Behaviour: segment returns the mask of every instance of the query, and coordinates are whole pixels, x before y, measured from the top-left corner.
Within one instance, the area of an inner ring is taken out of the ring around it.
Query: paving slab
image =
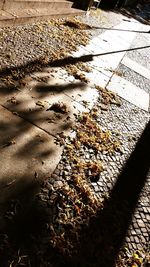
[[[89,50],[85,48],[87,47],[80,45],[75,52],[74,51],[71,55],[75,57],[79,57],[85,55],[86,55]]]
[[[69,93],[69,91],[64,94],[70,97],[76,102],[77,102],[75,106],[77,107],[77,103],[81,104],[85,107],[82,112],[87,111],[86,108],[89,109],[91,109],[96,101],[97,101],[97,99],[99,95],[98,90],[94,88],[89,86],[85,86],[87,87],[83,90],[81,86],[81,89],[80,87],[76,89],[72,89]],[[79,109],[81,112],[81,108],[79,105]]]
[[[133,60],[128,57],[124,57],[121,63],[125,65],[127,67],[131,69],[142,76],[150,80],[150,70],[146,68],[140,64],[139,64]]]
[[[0,153],[1,157],[0,164],[0,187],[1,191],[0,198],[0,205],[9,199],[9,198],[22,191],[27,187],[40,180],[44,180],[51,176],[60,159],[62,151],[62,147],[55,144],[55,138],[42,131],[42,130],[32,124],[25,121],[19,117],[13,114],[6,109],[0,106]]]
[[[117,94],[121,97],[138,107],[146,111],[150,110],[149,109],[149,94],[145,92],[145,91],[134,85],[128,81],[116,75],[113,75],[112,79],[111,77],[111,80],[107,86],[107,89],[112,91]]]
[[[93,106],[94,102],[98,96],[98,94],[96,90],[79,81],[73,82],[68,82],[67,79],[61,78],[57,72],[53,73],[53,77],[46,76],[46,72],[44,73],[33,73],[25,87],[11,97],[4,98],[3,106],[12,111],[17,112],[20,116],[36,125],[45,131],[53,135],[56,135],[63,131],[66,135],[72,126],[75,119],[74,115],[80,112],[88,111],[88,108]],[[66,112],[56,112],[50,109],[54,103],[63,103],[66,107]],[[87,108],[83,105],[83,101],[90,103]],[[45,83],[41,78],[46,78]]]
[[[1,135],[1,170],[1,187],[7,198],[12,190],[13,193],[15,188],[20,187],[20,185],[31,183],[37,176],[41,179],[50,176],[59,161],[62,150],[63,149],[55,144],[55,138],[57,134],[62,132],[66,135],[70,134],[70,131],[75,119],[74,114],[81,112],[88,111],[94,104],[98,96],[98,92],[92,87],[95,85],[106,87],[112,75],[112,71],[117,67],[124,54],[123,52],[118,54],[97,57],[93,57],[93,61],[88,64],[92,67],[91,73],[84,73],[89,80],[89,84],[86,85],[76,80],[65,71],[60,68],[46,68],[39,72],[35,72],[30,75],[25,77],[25,85],[20,87],[13,86],[8,88],[1,84],[0,91],[0,102],[1,106],[0,118],[2,127],[0,127]],[[123,41],[125,46],[122,49],[128,48],[135,35],[117,31],[116,38],[114,32],[111,33],[107,31],[95,38],[85,47],[81,46],[77,52],[73,53],[73,56],[80,56],[88,54],[103,53],[111,51],[113,47],[116,50],[121,48]],[[59,102],[65,104],[67,112],[61,113],[50,110],[51,105]],[[134,22],[126,23],[123,22],[115,27],[118,28],[127,28],[127,24],[131,28],[139,29],[140,25]],[[147,95],[142,95],[145,104],[138,104],[143,108],[147,108],[148,102],[146,99]],[[139,97],[133,89],[134,93],[132,100]],[[0,202],[4,201],[3,193]],[[19,114],[21,118],[11,113]],[[120,76],[118,82],[121,84]],[[129,95],[127,91],[125,95]]]
[[[110,78],[112,75],[112,71],[110,70],[113,70],[115,68],[116,64],[115,65],[113,60],[109,61],[105,58],[105,59],[100,56],[98,57],[94,57],[93,61],[92,62],[88,64],[91,68],[96,70],[105,75]]]
[[[90,41],[90,42],[85,48],[89,53],[93,53],[93,55],[99,53],[105,53],[106,49],[106,47],[103,47],[101,43],[104,41],[102,40],[100,40],[99,36],[94,38]]]
[[[87,64],[92,68],[92,72],[90,73],[85,73],[85,76],[90,80],[90,84],[96,84],[105,87],[107,84],[112,75],[112,71],[116,69],[118,66],[121,60],[124,56],[126,52],[122,52],[114,54],[95,56],[93,55],[99,54],[108,53],[106,52],[128,49],[129,48],[132,42],[136,35],[136,33],[134,32],[119,31],[119,29],[121,30],[139,30],[141,27],[140,23],[137,23],[133,20],[129,22],[123,21],[119,24],[112,28],[114,29],[118,29],[117,31],[106,31],[103,33],[95,37],[91,40],[87,46],[83,47],[79,47],[78,51],[74,53],[73,54],[74,57],[78,57],[88,54],[86,55],[91,54],[94,56],[92,61],[91,61]]]
[[[99,105],[95,105],[97,95],[97,91],[93,88],[93,83],[109,89],[111,82],[107,85],[112,76],[112,81],[116,76],[113,72],[124,55],[124,53],[93,58],[92,65],[92,72],[85,75],[91,80],[86,88],[71,76],[68,76],[66,72],[60,68],[55,69],[55,71],[50,68],[46,68],[41,72],[37,73],[33,73],[25,78],[26,80],[25,86],[20,88],[13,88],[8,92],[2,87],[0,91],[0,98],[1,104],[18,113],[27,120],[25,120],[14,115],[10,112],[2,107],[0,109],[0,134],[2,162],[0,163],[0,167],[2,174],[0,204],[19,191],[32,184],[37,180],[49,178],[49,184],[51,187],[62,183],[61,181],[66,182],[66,176],[70,177],[70,171],[72,167],[66,159],[65,151],[59,165],[58,163],[61,156],[62,147],[55,144],[55,138],[50,133],[56,135],[61,131],[69,136],[71,124],[74,120],[73,112],[75,113],[85,111],[94,105],[99,109]],[[116,181],[117,176],[131,152],[138,139],[139,134],[144,128],[146,124],[148,113],[131,105],[126,101],[122,101],[121,107],[111,105],[107,112],[100,113],[96,119],[102,129],[107,129],[121,138],[121,153],[117,152],[113,156],[101,153],[94,153],[89,149],[81,148],[83,158],[89,160],[102,160],[105,164],[105,170],[99,178],[98,182],[92,183],[95,193],[103,198],[113,187]],[[129,236],[127,248],[131,246],[131,253],[138,249],[144,248],[148,241],[149,225],[148,223],[149,217],[146,222],[144,216],[149,216],[149,198],[144,197],[144,199],[139,199],[140,204],[137,215],[140,217],[133,222],[133,227],[128,232]],[[115,91],[127,100],[143,109],[148,106],[147,97],[140,88],[134,86],[130,83],[126,83],[123,78],[117,77],[117,81],[114,88],[119,88],[120,91]],[[130,44],[126,37],[121,39],[119,33],[113,31],[113,34],[109,34],[109,41],[104,40],[100,37],[99,43],[92,44],[79,52],[87,54],[92,52],[107,51],[112,48],[117,51],[124,43],[127,48]],[[66,114],[61,114],[48,110],[52,103],[59,101],[64,102],[69,112]],[[100,238],[103,248],[103,239],[107,245],[108,227],[104,225]],[[44,193],[41,194],[41,203],[49,205],[50,195],[50,190],[44,195],[48,198],[43,200]],[[109,213],[107,221],[111,223],[111,213]],[[104,42],[110,42],[110,47],[103,45]],[[150,180],[146,184],[147,196]],[[90,101],[86,108],[83,102]],[[101,239],[102,235],[106,233],[106,238]],[[65,176],[64,178],[63,166],[65,166]],[[101,104],[100,97],[97,104]],[[115,240],[110,234],[110,239]],[[68,113],[72,120],[68,119]],[[111,45],[113,39],[116,41]],[[107,257],[107,246],[106,249],[106,259]],[[54,170],[54,174],[50,177]],[[101,41],[103,42],[101,47]],[[141,99],[143,100],[141,105]],[[144,200],[146,204],[143,204]]]
[[[1,160],[0,164],[1,174],[1,189],[0,204],[4,203],[8,199],[32,184],[37,180],[42,180],[50,177],[59,162],[63,148],[55,144],[57,134],[62,132],[67,135],[70,134],[71,127],[75,119],[74,114],[78,114],[80,112],[88,111],[94,104],[99,93],[94,89],[77,80],[70,76],[64,70],[48,68],[46,68],[41,72],[36,72],[29,75],[24,78],[23,83],[20,87],[13,86],[9,88],[1,84],[0,93],[1,98],[0,99],[1,106],[0,107],[0,146]],[[57,113],[49,109],[51,105],[59,102],[65,104],[67,108],[67,113]],[[87,108],[82,101],[88,102]]]
[[[92,71],[93,72],[88,73],[84,73],[86,77],[89,81],[89,83],[91,86],[96,85],[103,87],[105,87],[109,81],[110,78],[101,72],[93,68]]]
[[[12,19],[15,17],[13,15],[8,13],[8,12],[1,9],[0,9],[0,21],[5,20],[9,19],[7,20]],[[1,8],[3,7],[1,5],[3,5],[2,1],[0,4],[0,7]]]
[[[18,87],[11,85],[13,86],[7,86],[2,83],[0,83],[0,104],[3,104],[6,100],[7,102],[7,99],[14,97],[19,93],[21,92],[16,88]]]
[[[67,96],[63,94],[64,95],[60,94],[59,95],[50,93],[45,94],[44,96],[39,93],[32,92],[28,95],[25,91],[15,96],[15,100],[11,98],[3,105],[6,107],[10,110],[14,112],[17,112],[20,116],[36,125],[45,131],[49,133],[54,135],[66,129],[67,131],[72,125],[73,114],[77,111],[76,110],[75,103],[73,103],[73,100]],[[62,103],[64,104],[66,108],[66,112],[56,112],[50,109],[53,104],[55,104],[56,103]],[[71,122],[68,124],[69,120],[65,121],[69,115]]]

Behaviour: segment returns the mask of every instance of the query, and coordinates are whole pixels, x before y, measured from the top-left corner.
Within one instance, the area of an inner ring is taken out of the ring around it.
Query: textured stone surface
[[[139,74],[144,77],[148,79],[150,79],[150,70],[137,63],[131,59],[127,57],[124,57],[122,61],[122,65],[123,64],[128,67],[132,69]]]
[[[135,86],[131,83],[120,77],[116,75],[114,75],[111,80],[107,86],[107,89],[113,91],[113,92],[118,94],[118,95],[136,106],[137,106],[147,111],[149,110],[149,94],[147,93],[143,90]]]
[[[97,177],[98,181],[91,182],[89,178],[90,185],[96,196],[98,196],[101,201],[111,205],[109,198],[114,188],[121,170],[127,161],[133,151],[140,136],[150,118],[148,113],[122,99],[121,102],[121,106],[111,105],[110,108],[103,107],[101,102],[102,98],[101,93],[99,98],[93,107],[97,109],[96,121],[103,130],[110,131],[113,136],[121,142],[121,147],[120,151],[110,154],[105,151],[96,153],[93,149],[83,146],[81,148],[75,156],[80,158],[85,162],[101,160],[104,164],[105,168],[103,172]],[[61,188],[71,183],[70,178],[73,164],[68,161],[65,148],[58,166],[59,157],[56,158],[55,166],[55,170],[46,182],[46,187],[43,180],[43,186],[38,196],[38,207],[46,212],[49,221],[44,224],[42,220],[42,231],[46,232],[45,240],[39,239],[39,231],[38,234],[37,248],[32,249],[35,257],[37,261],[44,258],[41,249],[45,248],[45,244],[49,244],[49,234],[50,228],[48,223],[52,222],[56,222],[55,216],[60,208],[54,201],[60,197]],[[149,221],[150,205],[149,201],[150,197],[150,180],[148,176],[136,206],[136,210],[132,213],[132,217],[129,225],[127,235],[123,237],[127,240],[122,244],[129,249],[131,253],[138,249],[147,249],[149,240]],[[116,207],[107,214],[107,210],[102,209],[101,226],[95,234],[96,239],[95,240],[97,243],[97,234],[102,232],[102,237],[99,241],[103,244],[105,243],[103,256],[105,257],[106,263],[113,248],[113,246],[109,246],[114,241],[115,244],[121,233],[119,232],[120,228],[116,228],[111,222],[121,223],[118,218]],[[105,86],[108,80],[111,71],[106,69],[108,63],[108,68],[117,66],[122,55],[120,54],[116,59],[114,66],[111,64],[114,57],[104,57],[99,65],[94,64],[93,68],[94,76],[91,72],[89,75],[91,79],[91,84]],[[81,111],[90,111],[81,102],[80,89],[73,89],[72,93],[63,88],[64,90],[63,99],[67,98],[69,102],[68,103],[82,106]],[[43,143],[38,146],[38,145],[34,137],[34,144],[37,145],[36,150],[25,145],[24,152],[29,151],[29,155],[27,158],[29,162],[29,167],[32,174],[34,169],[32,165],[32,156],[36,157],[35,152],[39,149],[45,149],[46,152],[49,148],[49,144],[45,143],[43,148]],[[31,80],[38,79],[38,83],[41,83],[41,79],[39,82],[39,74],[45,79],[44,83],[51,79],[51,75],[47,75],[45,69],[45,73],[34,73]],[[59,69],[59,76],[67,82],[74,83],[74,79]],[[32,139],[32,134],[30,130],[28,137],[23,130],[23,134],[19,136],[19,140],[15,138],[16,144],[21,145],[21,138],[26,137],[25,141]],[[25,89],[28,91],[30,101],[32,94],[32,88],[35,84],[30,81]],[[15,91],[10,93],[8,97],[2,93],[3,97],[2,103],[7,103],[8,98],[12,97],[11,93],[15,93],[18,97],[20,93]],[[39,221],[44,216],[35,217],[33,211],[33,229]],[[49,169],[51,165],[51,158],[44,154],[42,157],[47,158],[46,165]],[[13,143],[5,149],[12,149],[10,155],[14,156],[15,143]],[[129,45],[128,41],[126,42],[128,33],[127,33],[118,46],[120,48],[123,42],[127,45]],[[57,221],[56,225],[59,235],[61,232],[61,226],[58,219]],[[13,133],[16,124],[13,120],[8,123],[12,126],[11,131]],[[94,254],[94,256],[88,264],[95,265],[95,259],[97,255]],[[3,122],[4,133],[2,137],[5,139],[7,128]],[[6,215],[6,218],[12,218],[11,208]],[[19,209],[15,202],[12,210],[18,211]],[[69,137],[76,137],[75,132],[69,132]],[[55,265],[58,259],[58,254],[52,261]],[[114,31],[113,34],[106,34],[110,37],[109,42],[114,36]],[[39,172],[34,173],[34,178],[38,179]],[[89,251],[89,256],[86,252],[86,258],[90,257],[93,251]],[[28,241],[32,245],[34,242],[33,237]],[[54,100],[59,99],[52,94],[48,96],[54,98]],[[118,27],[128,26],[131,23],[126,23]],[[25,54],[22,60],[29,59],[29,53],[26,58]],[[27,217],[27,228],[29,223],[27,214],[23,218]],[[36,125],[36,131],[39,132],[39,125]],[[57,147],[54,146],[54,153],[57,153]],[[42,134],[47,136],[43,127]],[[116,25],[116,14],[111,21],[115,20]],[[4,163],[2,168],[8,164],[3,160]],[[116,37],[115,41],[119,42],[119,37]],[[26,127],[27,122],[23,123],[23,127]],[[90,245],[95,244],[94,242],[90,240]],[[49,260],[48,265],[54,266]],[[3,67],[5,64],[5,60],[3,57]],[[26,253],[26,250],[19,252],[20,253]],[[22,162],[22,157],[17,160]],[[26,110],[27,107],[24,102],[24,107]],[[0,224],[3,224],[3,220],[0,220]],[[113,226],[116,231],[112,232]],[[131,25],[134,29],[135,23]],[[103,32],[103,28],[98,30]],[[93,35],[98,35],[95,31]],[[94,93],[93,88],[90,93]],[[4,247],[5,253],[8,251]],[[35,50],[33,49],[32,53],[34,54]],[[100,68],[100,64],[102,64],[102,69]],[[11,186],[8,179],[8,185]],[[19,220],[19,229],[21,225]],[[63,264],[57,266],[63,266],[64,262],[63,260]],[[98,51],[98,47],[97,45],[96,51]],[[81,90],[81,94],[85,92]],[[85,98],[87,94],[83,94]],[[23,96],[22,99],[27,100]],[[11,101],[15,103],[15,99]],[[17,106],[15,106],[15,110],[17,110]],[[17,116],[16,120],[20,120]],[[61,204],[65,204],[64,200]],[[16,230],[14,228],[14,236]],[[27,86],[31,83],[32,86]],[[25,228],[26,230],[26,225],[23,224]],[[21,231],[24,232],[24,227]],[[30,249],[27,246],[27,251]],[[111,266],[109,265],[101,265],[104,266]],[[36,99],[33,98],[31,102]],[[13,161],[14,165],[17,163]],[[39,49],[39,55],[41,49]],[[36,97],[36,93],[33,96]],[[33,127],[31,123],[29,125]],[[50,135],[50,141],[52,139]],[[43,166],[45,164],[43,160]],[[91,102],[93,101],[91,97]],[[85,264],[84,266],[89,266]],[[103,44],[102,47],[104,49]],[[13,255],[14,258],[15,253]]]
[[[134,149],[139,138],[150,118],[148,113],[129,103],[122,99],[121,107],[117,107],[112,105],[109,110],[99,114],[96,120],[100,126],[104,129],[111,131],[115,135],[117,135],[121,143],[121,153],[116,152],[112,155],[107,154],[99,152],[96,155],[92,149],[87,149],[83,147],[80,152],[82,159],[87,161],[94,160],[100,160],[104,163],[105,169],[100,175],[98,182],[92,182],[91,185],[96,195],[103,199],[103,198],[108,197],[116,183],[117,178],[129,157]],[[150,192],[150,174],[149,174],[145,183],[145,185],[138,200],[137,206],[135,211],[132,215],[132,220],[126,235],[124,245],[132,253],[136,250],[140,250],[147,249],[149,242],[149,236],[150,226],[149,222]],[[63,176],[59,170],[64,170],[65,166],[65,152],[58,166],[57,171],[62,178]],[[66,170],[65,177],[69,176],[69,171],[71,167],[67,166]],[[100,97],[95,107],[98,108],[101,101]]]

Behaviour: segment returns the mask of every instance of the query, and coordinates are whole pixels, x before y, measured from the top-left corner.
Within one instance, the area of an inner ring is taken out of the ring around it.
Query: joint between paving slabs
[[[50,133],[41,127],[37,125],[31,121],[23,117],[19,114],[16,112],[17,113],[10,111],[12,110],[8,110],[10,109],[5,106],[1,104],[0,105],[0,106],[4,108],[14,115],[18,116],[19,117],[25,121],[31,124],[44,132],[50,136],[55,137],[53,138],[57,138],[57,136],[51,133]]]

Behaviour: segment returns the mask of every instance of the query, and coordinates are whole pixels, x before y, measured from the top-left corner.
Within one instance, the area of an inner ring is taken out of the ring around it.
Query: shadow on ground
[[[40,59],[38,60],[31,61],[25,64],[19,66],[9,67],[4,68],[1,70],[0,71],[0,77],[4,79],[6,78],[4,77],[12,77],[14,81],[19,81],[27,75],[34,72],[35,71],[41,71],[41,68],[48,67],[62,67],[67,65],[74,64],[79,62],[83,62],[92,61],[93,59],[93,55],[89,55],[92,57],[88,57],[88,59],[83,57],[79,58],[75,58],[71,56],[70,56],[60,59],[47,62],[46,63]],[[8,89],[13,89],[13,86],[9,85]],[[4,81],[5,83],[5,80]]]
[[[10,263],[13,258],[15,264],[11,266],[19,266],[19,260],[27,266],[70,266],[93,267],[106,266],[113,267],[119,251],[122,246],[140,195],[144,186],[150,166],[150,122],[149,122],[142,134],[134,150],[130,156],[118,178],[116,183],[110,195],[109,199],[105,201],[103,210],[100,210],[97,215],[84,230],[81,234],[80,244],[78,248],[78,253],[70,258],[62,256],[55,251],[49,244],[50,237],[48,228],[49,222],[52,218],[54,214],[48,214],[45,202],[49,200],[39,201],[37,197],[33,198],[28,188],[9,207],[9,211],[6,215],[6,222],[5,227],[1,233],[0,237],[1,243],[0,252],[0,259],[2,266],[9,266],[8,262]],[[33,185],[32,190],[36,189],[36,185]],[[15,213],[13,217],[11,212]]]
[[[23,266],[44,267],[52,266],[95,267],[113,267],[119,251],[123,243],[140,194],[145,183],[150,165],[150,124],[149,122],[134,150],[119,176],[117,181],[111,193],[109,200],[105,201],[103,210],[99,211],[96,218],[92,219],[89,225],[81,234],[80,244],[78,248],[78,253],[70,258],[61,255],[50,246],[50,239],[49,222],[53,220],[54,215],[47,207],[48,199],[39,200],[35,193],[44,189],[44,181],[39,183],[38,175],[37,171],[33,173],[33,181],[25,185],[24,181],[28,179],[27,175],[29,169],[25,167],[25,174],[21,176],[22,178],[15,195],[13,195],[13,201],[8,201],[6,207],[1,204],[0,231],[0,262],[3,267],[25,265]],[[20,138],[25,132],[29,135],[25,143],[22,143],[16,156],[24,160],[29,154],[29,159],[33,152],[37,152],[38,144],[43,148],[43,138],[39,140],[40,136],[34,136],[34,140],[31,140],[30,131],[32,131],[33,123],[26,125],[24,121],[18,121],[15,128],[12,120],[7,123],[2,120],[0,129],[2,138],[1,149],[7,149],[8,141],[13,141],[13,139]],[[56,92],[58,94],[67,90],[74,89],[80,85],[69,84],[56,86],[51,87],[45,83],[37,86],[35,90],[42,100],[45,95]],[[71,57],[48,63],[40,63],[42,68],[47,66],[58,67],[79,62],[87,62],[93,60],[94,54],[75,58]],[[0,73],[3,78],[9,75],[14,75],[13,71],[21,72],[25,75],[38,68],[40,61],[31,62],[24,66],[4,69]],[[18,92],[18,88],[15,86],[8,86],[1,87],[0,93],[5,96]],[[51,146],[49,150],[39,151],[39,158],[46,157],[54,152]],[[35,110],[24,112],[23,117],[30,117],[36,113],[42,113],[41,109],[37,108]],[[9,184],[9,177],[7,177],[8,181],[6,188],[14,184]],[[34,123],[37,124],[39,119],[38,116]],[[46,147],[48,147],[47,139],[45,141]],[[6,186],[1,182],[0,187]],[[10,102],[7,108],[11,109]],[[16,77],[16,81],[21,79]],[[43,164],[41,161],[41,169]]]
[[[112,1],[107,1],[102,0],[100,6],[100,8],[106,11],[110,11],[108,10],[118,13],[120,13],[130,19],[131,18],[133,18],[142,23],[146,24],[150,24],[150,5],[149,1],[133,1],[133,4],[128,4],[128,6],[124,6],[124,1],[121,0],[117,2],[116,0]]]
[[[59,67],[63,67],[76,64],[77,63],[86,63],[93,61],[94,57],[98,57],[106,55],[113,54],[126,51],[132,51],[140,49],[144,49],[149,48],[149,46],[145,46],[143,47],[137,47],[129,49],[121,50],[118,51],[116,50],[103,53],[95,54],[89,54],[81,56],[76,57],[70,56],[55,60],[45,63],[37,60],[35,61],[28,62],[27,64],[19,66],[3,68],[0,72],[1,77],[4,79],[7,77],[9,78],[9,76],[14,80],[19,81],[32,71],[38,71],[38,67],[40,64],[42,68],[50,67],[55,68]],[[85,83],[80,82],[76,84],[78,85],[76,86],[75,84],[71,85],[72,84],[65,85],[65,88],[61,85],[54,87],[54,91],[61,92],[66,89],[67,90],[73,89],[74,85],[75,86],[85,87]],[[8,92],[14,91],[14,93],[17,89],[17,86],[14,86],[9,84],[6,88],[6,93],[5,90],[5,86],[2,86],[0,89],[3,94],[10,93]],[[12,74],[16,72],[21,73],[21,78],[18,74],[18,78],[14,78]],[[121,29],[113,29],[113,30],[117,31],[127,31],[129,30]],[[45,86],[45,91],[49,91],[47,86],[47,90]],[[112,30],[112,29],[104,28],[103,29]],[[97,29],[102,29],[102,28],[97,27]],[[139,32],[134,30],[133,30],[133,32]],[[141,32],[144,33],[149,33],[147,32]],[[49,87],[50,91],[51,87]],[[95,28],[96,27],[92,28],[95,29]]]
[[[115,266],[115,261],[119,252],[119,251],[122,246],[134,212],[141,192],[145,184],[150,167],[150,121],[144,131],[135,148],[119,176],[115,185],[110,195],[110,199],[105,203],[104,208],[99,214],[91,223],[86,232],[84,233],[78,255],[74,259],[71,266],[108,266],[112,267]]]
[[[73,83],[59,84],[51,86],[44,83],[40,83],[32,89],[32,93],[30,94],[31,91],[27,89],[19,90],[13,87],[1,87],[0,92],[1,97],[0,114],[0,152],[1,156],[0,167],[0,189],[1,187],[0,203],[3,203],[17,192],[21,191],[21,185],[24,187],[34,183],[34,180],[41,181],[45,178],[49,177],[54,170],[55,162],[59,161],[62,149],[57,139],[59,139],[59,133],[63,133],[71,128],[73,124],[73,113],[70,106],[72,100],[68,97],[66,101],[65,95],[60,95],[61,92],[67,92],[74,89],[79,88],[84,91],[85,87],[85,84],[78,82],[74,84]],[[64,96],[66,102],[64,106],[67,110],[51,110],[51,105],[57,101],[61,101]],[[36,95],[33,98],[33,90]],[[27,172],[29,177],[26,176]]]

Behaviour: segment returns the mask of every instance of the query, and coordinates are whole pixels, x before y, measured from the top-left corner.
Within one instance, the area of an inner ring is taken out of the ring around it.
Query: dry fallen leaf
[[[36,102],[36,106],[37,105],[43,108],[45,107],[45,103],[44,102],[39,100],[39,101]]]
[[[59,103],[55,103],[50,106],[51,107],[46,110],[49,111],[51,110],[55,112],[62,113],[63,114],[68,112],[67,109],[67,108],[66,104],[58,102]]]

